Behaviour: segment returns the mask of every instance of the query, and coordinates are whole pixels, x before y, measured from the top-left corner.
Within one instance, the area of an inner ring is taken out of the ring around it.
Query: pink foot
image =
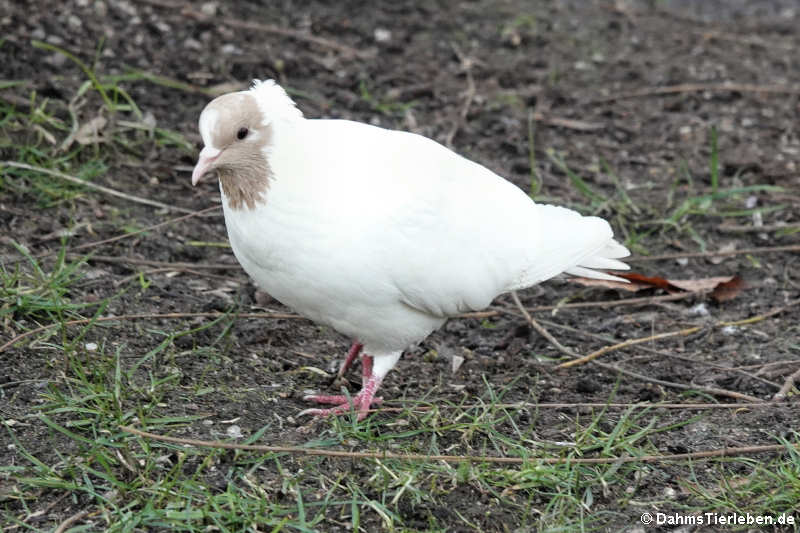
[[[357,412],[359,421],[366,417],[371,405],[379,403],[383,400],[374,396],[383,379],[372,373],[373,357],[365,355],[362,359],[363,370],[362,375],[363,385],[361,391],[351,398],[344,395],[310,395],[303,397],[306,400],[324,404],[335,405],[335,407],[324,409],[317,408],[307,409],[297,414],[300,416],[308,414],[323,417],[342,414],[349,412],[351,408]]]
[[[350,408],[352,402],[352,406],[359,406],[364,401],[362,396],[360,393],[354,396],[338,395],[307,395],[303,397],[304,400],[318,403],[344,407],[344,413]],[[371,405],[376,405],[382,403],[382,397],[373,397],[371,401]],[[310,409],[302,412],[301,414],[305,414],[310,411],[324,411],[321,409]],[[368,410],[369,406],[366,407]]]
[[[309,395],[304,397],[305,400],[314,401],[319,403],[336,405],[331,408],[312,408],[301,411],[297,416],[310,415],[321,417],[326,417],[332,415],[339,415],[348,413],[352,409],[358,413],[357,420],[361,421],[366,417],[372,404],[378,404],[383,400],[380,398],[371,397],[363,391],[352,397],[348,397],[343,395]]]

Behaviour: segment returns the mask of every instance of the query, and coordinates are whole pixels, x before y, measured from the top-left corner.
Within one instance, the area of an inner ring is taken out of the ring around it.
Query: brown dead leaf
[[[721,284],[729,282],[735,278],[735,276],[723,276],[719,277],[692,279],[668,280],[670,285],[684,291],[691,292],[696,292],[708,290],[713,290]]]
[[[741,291],[747,287],[747,285],[743,279],[738,276],[733,276],[730,280],[719,284],[712,290],[711,297],[718,302],[722,302],[730,300],[736,297]]]
[[[107,125],[107,120],[101,115],[99,115],[85,123],[70,133],[57,150],[61,152],[68,150],[75,141],[82,145],[95,143],[103,141],[100,135],[101,130]]]
[[[655,276],[647,276],[637,273],[615,273],[614,275],[628,279],[630,283],[579,277],[569,279],[581,285],[589,287],[598,287],[623,290],[629,292],[636,292],[646,289],[659,288],[671,293],[686,292],[710,292],[711,297],[718,302],[728,301],[736,297],[746,286],[745,282],[737,275],[692,279],[667,279]]]
[[[101,115],[99,115],[80,126],[80,127],[75,134],[74,138],[79,144],[84,145],[96,143],[101,141],[100,132],[107,125],[107,120]]]
[[[570,278],[570,281],[589,287],[601,287],[611,289],[618,289],[630,292],[635,292],[650,287],[646,285],[634,283],[627,283],[618,281],[579,277]]]
[[[633,272],[628,273],[620,273],[614,275],[627,279],[632,282],[636,282],[644,285],[648,287],[655,287],[667,290],[670,288],[670,284],[668,280],[660,277],[651,277]]]

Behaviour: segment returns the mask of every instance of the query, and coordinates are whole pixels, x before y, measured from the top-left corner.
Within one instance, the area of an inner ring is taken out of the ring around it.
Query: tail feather
[[[577,266],[593,269],[629,270],[629,266],[625,263],[616,259],[610,258],[605,256],[596,255],[587,258],[581,261]]]
[[[630,252],[627,248],[615,240],[610,239],[603,248],[594,254],[581,260],[577,265],[566,270],[566,273],[581,277],[614,281],[628,282],[627,280],[595,269],[628,270],[630,269],[629,265],[617,259],[629,256]]]
[[[625,246],[613,239],[611,239],[606,245],[598,254],[606,258],[611,258],[616,259],[630,256],[630,252]],[[630,268],[626,266],[624,269]]]

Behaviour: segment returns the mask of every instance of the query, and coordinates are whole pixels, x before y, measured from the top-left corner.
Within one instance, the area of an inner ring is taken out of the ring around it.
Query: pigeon
[[[235,258],[261,289],[306,318],[329,327],[354,340],[338,374],[342,376],[358,357],[362,367],[362,388],[356,395],[309,395],[304,399],[333,407],[308,409],[300,413],[322,416],[355,412],[359,421],[367,415],[382,382],[407,348],[417,345],[451,316],[486,308],[499,294],[526,288],[563,273],[584,277],[621,280],[603,270],[629,269],[620,259],[630,254],[615,238],[607,221],[562,207],[536,203],[520,188],[482,166],[421,135],[340,119],[306,119],[283,88],[273,81],[254,81],[250,89],[222,95],[209,102],[199,117],[199,130],[204,144],[191,177],[194,186],[207,174],[218,178],[227,233]]]

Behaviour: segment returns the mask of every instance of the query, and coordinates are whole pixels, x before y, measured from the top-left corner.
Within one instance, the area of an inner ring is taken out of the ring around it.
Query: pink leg
[[[324,404],[340,405],[342,404],[349,405],[349,401],[347,395],[308,395],[303,398],[309,401],[313,401]],[[362,391],[373,377],[372,367],[373,369],[373,357],[365,354],[362,358]],[[380,398],[374,398],[371,403],[379,403],[383,400]]]
[[[318,403],[334,405],[335,407],[328,409],[309,409],[302,411],[299,415],[309,414],[317,416],[326,416],[334,414],[342,414],[348,412],[352,406],[358,413],[358,420],[362,420],[366,416],[371,405],[379,403],[383,400],[374,396],[382,381],[382,378],[373,373],[373,357],[365,354],[362,358],[362,390],[352,398],[345,395],[309,395],[304,397],[305,400],[314,401]]]
[[[366,387],[367,382],[371,379],[373,373],[372,370],[374,361],[373,357],[365,354],[362,358],[362,388]]]
[[[345,360],[341,366],[337,374],[337,380],[341,379],[352,364],[353,362],[363,349],[363,344],[356,341],[354,341],[349,351]]]

